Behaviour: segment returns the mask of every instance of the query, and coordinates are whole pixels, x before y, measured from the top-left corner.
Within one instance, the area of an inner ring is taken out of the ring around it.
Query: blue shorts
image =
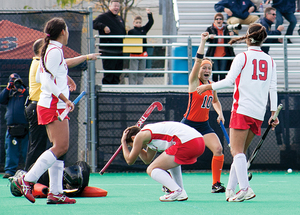
[[[210,133],[215,133],[215,132],[211,127],[208,121],[200,122],[196,122],[188,120],[185,118],[184,117],[181,121],[181,123],[183,123],[190,126],[191,127],[195,129],[203,135]]]

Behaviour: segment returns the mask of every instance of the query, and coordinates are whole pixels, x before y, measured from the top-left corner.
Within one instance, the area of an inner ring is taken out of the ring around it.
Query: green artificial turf
[[[23,197],[15,197],[10,194],[9,183],[7,179],[3,179],[0,173],[0,214],[59,214],[57,215],[76,214],[137,214],[157,215],[164,214],[232,214],[285,214],[287,215],[300,214],[300,197],[299,199],[300,188],[298,185],[300,177],[300,172],[295,172],[288,174],[287,172],[280,171],[276,172],[254,172],[250,184],[257,196],[251,200],[239,203],[231,202],[225,202],[225,193],[211,194],[211,172],[183,173],[183,178],[185,189],[189,197],[188,201],[178,202],[161,202],[157,199],[164,193],[161,190],[162,186],[152,179],[145,173],[106,173],[102,176],[96,173],[91,174],[90,179],[89,186],[98,187],[107,190],[109,194],[105,197],[91,198],[76,198],[77,203],[73,205],[47,205],[45,198],[36,199],[36,203],[33,204]],[[226,186],[228,179],[228,173],[222,173],[222,181]]]

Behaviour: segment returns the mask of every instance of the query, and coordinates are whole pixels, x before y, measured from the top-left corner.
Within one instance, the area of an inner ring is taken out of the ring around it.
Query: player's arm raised
[[[208,32],[205,32],[201,34],[201,41],[199,47],[197,51],[197,55],[195,61],[194,65],[191,72],[189,76],[189,92],[192,92],[196,90],[196,89],[199,85],[199,81],[198,76],[200,68],[204,53],[204,49],[207,38],[208,40],[209,34]],[[202,58],[197,57],[198,56],[202,56]]]

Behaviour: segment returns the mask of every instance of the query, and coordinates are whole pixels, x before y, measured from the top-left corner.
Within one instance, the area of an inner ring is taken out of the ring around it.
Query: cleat
[[[30,202],[35,203],[35,199],[33,195],[32,194],[32,190],[34,183],[25,181],[24,179],[25,175],[22,175],[22,176],[18,178],[18,179],[13,182],[17,186],[19,190]]]
[[[162,189],[163,192],[167,194],[170,194],[171,192],[167,187],[163,186]]]
[[[211,193],[224,193],[226,188],[223,186],[223,183],[217,182],[216,183],[212,185],[212,188]]]
[[[234,191],[230,189],[226,189],[225,196],[226,194],[226,201],[230,200],[228,199],[234,196],[235,195]]]
[[[72,204],[76,203],[76,200],[75,199],[71,199],[66,196],[63,194],[58,194],[56,195],[52,193],[48,193],[47,200],[47,204]]]
[[[185,190],[178,189],[180,190],[171,191],[170,193],[160,197],[159,200],[163,202],[182,201],[184,201],[188,199],[188,197],[185,191]]]
[[[249,200],[255,197],[256,196],[252,189],[249,187],[245,190],[240,190],[237,194],[232,197],[231,196],[228,200],[228,202],[241,202],[245,200]]]

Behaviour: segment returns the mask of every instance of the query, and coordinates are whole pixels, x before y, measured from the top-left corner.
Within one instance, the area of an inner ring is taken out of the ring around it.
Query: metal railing
[[[164,74],[164,78],[169,75],[181,73],[185,74],[189,74],[192,68],[193,61],[192,48],[194,47],[198,47],[199,43],[193,43],[193,40],[199,40],[201,36],[186,36],[170,35],[166,36],[158,35],[136,36],[126,36],[114,35],[110,36],[96,35],[95,38],[106,38],[110,37],[117,38],[160,38],[166,40],[177,38],[182,38],[186,39],[187,43],[159,43],[137,44],[122,44],[124,43],[113,44],[105,43],[104,46],[128,46],[135,47],[139,46],[152,47],[163,47],[168,48],[183,47],[187,47],[187,55],[181,57],[170,55],[172,56],[168,56],[167,51],[165,56],[132,57],[130,56],[99,56],[98,59],[122,59],[126,60],[131,59],[138,59],[159,60],[163,60],[167,62],[179,60],[186,60],[188,63],[188,68],[185,70],[173,70],[166,66],[169,63],[165,63],[165,68],[161,68],[161,70],[147,70],[143,71],[129,70],[123,70],[123,73],[151,73]],[[284,43],[277,43],[275,44],[271,43],[263,44],[263,46],[270,46],[270,49],[275,48],[282,51],[282,55],[273,57],[273,58],[277,64],[282,66],[284,70],[278,70],[277,74],[284,77],[284,82],[277,87],[279,91],[290,91],[300,90],[300,78],[299,81],[299,86],[296,84],[290,87],[288,79],[289,74],[300,74],[300,70],[288,70],[289,63],[294,62],[299,62],[300,58],[299,56],[291,55],[288,54],[288,49],[299,48],[299,43],[287,44],[287,38],[300,38],[300,36],[268,36],[268,38],[282,38]],[[116,87],[115,85],[111,86],[106,85],[102,85],[102,90],[110,90],[113,88],[114,90],[127,88],[131,90],[135,89],[142,89],[142,86],[132,86],[124,85]],[[236,53],[244,51],[247,49],[247,45],[243,43],[232,45]],[[161,90],[168,89],[172,83],[171,81],[167,82],[165,81],[163,86],[157,87],[156,85],[152,86],[143,86],[149,89],[156,88]],[[120,70],[105,70],[97,69],[96,73],[120,73]],[[207,43],[205,50],[211,46],[231,46],[228,44],[211,44]],[[210,57],[212,60],[223,59],[231,60],[235,57]],[[174,91],[177,86],[179,91],[183,89],[187,90],[187,86],[181,86],[175,85],[171,87]],[[233,38],[230,36],[217,36],[214,38]],[[217,71],[217,73],[226,73],[229,71]],[[96,46],[100,46],[103,44],[95,43]],[[228,90],[224,91],[228,93]]]

